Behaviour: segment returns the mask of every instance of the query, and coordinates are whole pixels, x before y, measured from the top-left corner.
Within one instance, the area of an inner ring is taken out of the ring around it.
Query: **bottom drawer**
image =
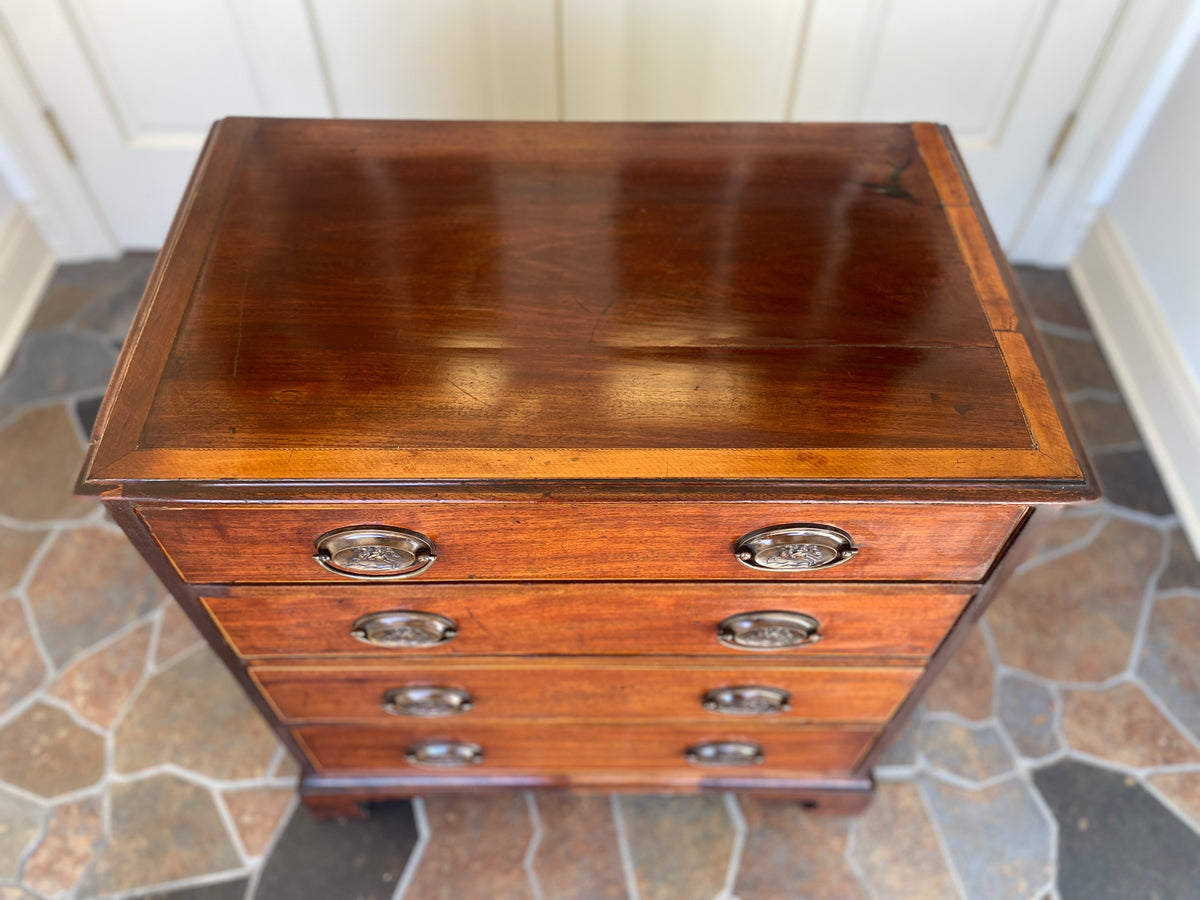
[[[532,722],[522,725],[451,727],[439,722],[423,722],[403,727],[298,727],[292,732],[307,751],[318,772],[475,776],[536,774],[542,776],[607,773],[615,776],[648,773],[693,776],[698,780],[723,774],[740,778],[846,775],[853,771],[879,730],[869,726],[834,728],[789,728],[638,725],[607,726]],[[469,754],[472,748],[478,748],[478,759]]]

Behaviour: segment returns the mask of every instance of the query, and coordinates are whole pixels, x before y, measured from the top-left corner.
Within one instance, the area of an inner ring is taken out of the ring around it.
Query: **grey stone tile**
[[[931,900],[935,898],[956,898],[958,894],[916,785],[909,783],[885,783],[878,786],[874,799],[856,824],[853,856],[874,897],[890,900]]]
[[[0,788],[0,879],[15,879],[18,874],[22,855],[35,838],[40,830],[44,814],[42,809],[34,803]]]
[[[1158,580],[1157,588],[1160,592],[1180,589],[1193,589],[1200,593],[1200,564],[1188,541],[1187,537],[1180,527],[1176,527],[1171,530],[1169,541],[1170,545],[1168,565]]]
[[[1110,447],[1125,446],[1141,443],[1141,437],[1124,401],[1086,397],[1069,403],[1071,418],[1077,427],[1084,444],[1088,451],[1093,453]]]
[[[915,765],[918,751],[923,715],[923,710],[919,707],[901,729],[898,733],[894,734],[876,764],[878,766],[910,766]]]
[[[123,341],[129,329],[153,266],[154,256],[150,254],[129,254],[120,261],[124,276],[118,283],[74,317],[73,323],[76,328],[90,331],[113,342],[119,343]]]
[[[719,796],[689,796],[681,797],[629,796],[620,799],[639,896],[645,900],[672,900],[685,897],[715,896],[723,887],[734,840],[734,829],[723,801]]]
[[[28,336],[21,344],[12,374],[0,384],[0,418],[5,417],[21,404],[42,401],[67,393],[88,390],[103,390],[108,383],[117,358],[109,346],[88,336],[69,332],[53,331],[45,334]]]
[[[265,864],[253,900],[298,900],[302,898],[360,898],[364,900],[390,900],[417,838],[415,823],[408,801],[373,805],[369,819],[322,822],[315,821],[303,807],[297,807]],[[446,895],[467,898],[469,893]]]
[[[1014,271],[1021,289],[1034,315],[1042,321],[1074,328],[1090,329],[1090,325],[1066,272],[1061,269],[1045,269],[1032,266],[1016,266]]]
[[[1200,838],[1131,778],[1075,761],[1064,761],[1035,773],[1035,783],[1059,822],[1058,889],[1063,900],[1126,900],[1133,897],[1194,898],[1200,889]]]
[[[248,879],[240,878],[235,880],[162,892],[157,891],[138,895],[129,900],[244,900],[248,886]],[[296,900],[302,900],[302,895],[296,895]]]
[[[1200,597],[1189,593],[1156,598],[1150,617],[1138,666],[1138,674],[1154,692],[1192,733],[1195,737],[1200,738]]]
[[[1001,680],[999,687],[998,715],[1003,726],[1022,756],[1034,759],[1043,757],[1060,749],[1062,742],[1053,728],[1056,709],[1055,698],[1049,689],[1040,683],[1019,677],[1007,676]]]
[[[579,796],[563,793],[545,793],[535,797],[543,832],[533,861],[543,900],[627,900],[627,895],[612,807],[609,797],[598,794]]]
[[[1098,344],[1093,340],[1075,338],[1043,333],[1040,338],[1050,358],[1050,363],[1064,391],[1070,393],[1085,390],[1102,390],[1117,393],[1119,389]]]
[[[922,752],[928,764],[932,767],[964,779],[977,782],[989,780],[1013,769],[1015,763],[994,726],[970,727],[951,721],[931,720],[925,723],[922,734]]]
[[[75,405],[75,414],[80,426],[81,432],[86,437],[90,437],[102,402],[102,396],[78,400]]]
[[[970,900],[1009,900],[1031,896],[1050,881],[1053,871],[1051,852],[1051,823],[1047,821],[1027,786],[1016,777],[984,790],[966,790],[928,777],[921,782],[934,817],[938,822],[953,864]]]
[[[1138,449],[1127,451],[1098,453],[1092,454],[1092,461],[1105,499],[1117,505],[1156,516],[1165,516],[1173,513],[1173,507],[1151,459],[1145,450]]]

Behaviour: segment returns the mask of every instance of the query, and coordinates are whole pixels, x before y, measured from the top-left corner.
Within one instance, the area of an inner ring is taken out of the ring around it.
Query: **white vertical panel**
[[[781,120],[785,114],[805,9],[804,0],[564,0],[563,31],[565,112],[568,119],[585,120],[637,119],[651,120]]]
[[[854,119],[882,36],[889,0],[812,0],[813,5],[806,26],[790,118],[797,121],[846,121]]]
[[[557,114],[554,0],[311,0],[338,114],[349,117],[553,119]]]
[[[334,114],[324,83],[321,63],[304,0],[226,0],[238,25],[241,39],[265,112],[271,116],[322,117]]]

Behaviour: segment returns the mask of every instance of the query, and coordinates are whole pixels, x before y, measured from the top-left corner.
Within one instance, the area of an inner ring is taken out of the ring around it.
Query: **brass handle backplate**
[[[470,711],[473,706],[473,699],[467,691],[458,688],[442,686],[406,686],[385,691],[382,700],[382,709],[391,715],[429,718],[453,716]]]
[[[820,622],[807,614],[787,611],[765,610],[738,614],[727,618],[717,626],[717,639],[726,646],[736,649],[770,651],[789,649],[816,642],[820,639]]]
[[[754,716],[779,714],[791,709],[789,692],[776,688],[764,686],[736,686],[710,690],[702,697],[702,706],[705,710],[722,714]]]
[[[484,760],[483,748],[476,744],[462,741],[446,740],[431,740],[417,743],[408,747],[404,758],[409,765],[440,768],[454,768],[481,764]]]
[[[457,635],[457,624],[451,619],[434,613],[406,610],[394,610],[372,613],[361,617],[354,622],[350,633],[355,639],[374,646],[388,648],[422,648],[436,646],[451,640]]]
[[[317,539],[314,560],[324,569],[340,576],[368,580],[390,580],[408,578],[421,574],[436,561],[434,544],[427,536],[405,529],[386,526],[353,526],[328,532]]]
[[[848,533],[836,527],[817,524],[793,524],[763,528],[745,535],[735,544],[734,553],[739,561],[751,568],[774,571],[805,571],[834,567],[849,560],[859,552]]]
[[[708,766],[729,767],[757,765],[763,763],[765,757],[761,746],[752,742],[736,741],[719,741],[698,744],[688,748],[685,753],[685,758],[688,763],[699,766]]]

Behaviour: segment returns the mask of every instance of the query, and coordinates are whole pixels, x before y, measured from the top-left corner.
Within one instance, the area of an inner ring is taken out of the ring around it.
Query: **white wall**
[[[19,204],[15,193],[1,173],[0,174],[0,225],[3,225],[16,210]]]

